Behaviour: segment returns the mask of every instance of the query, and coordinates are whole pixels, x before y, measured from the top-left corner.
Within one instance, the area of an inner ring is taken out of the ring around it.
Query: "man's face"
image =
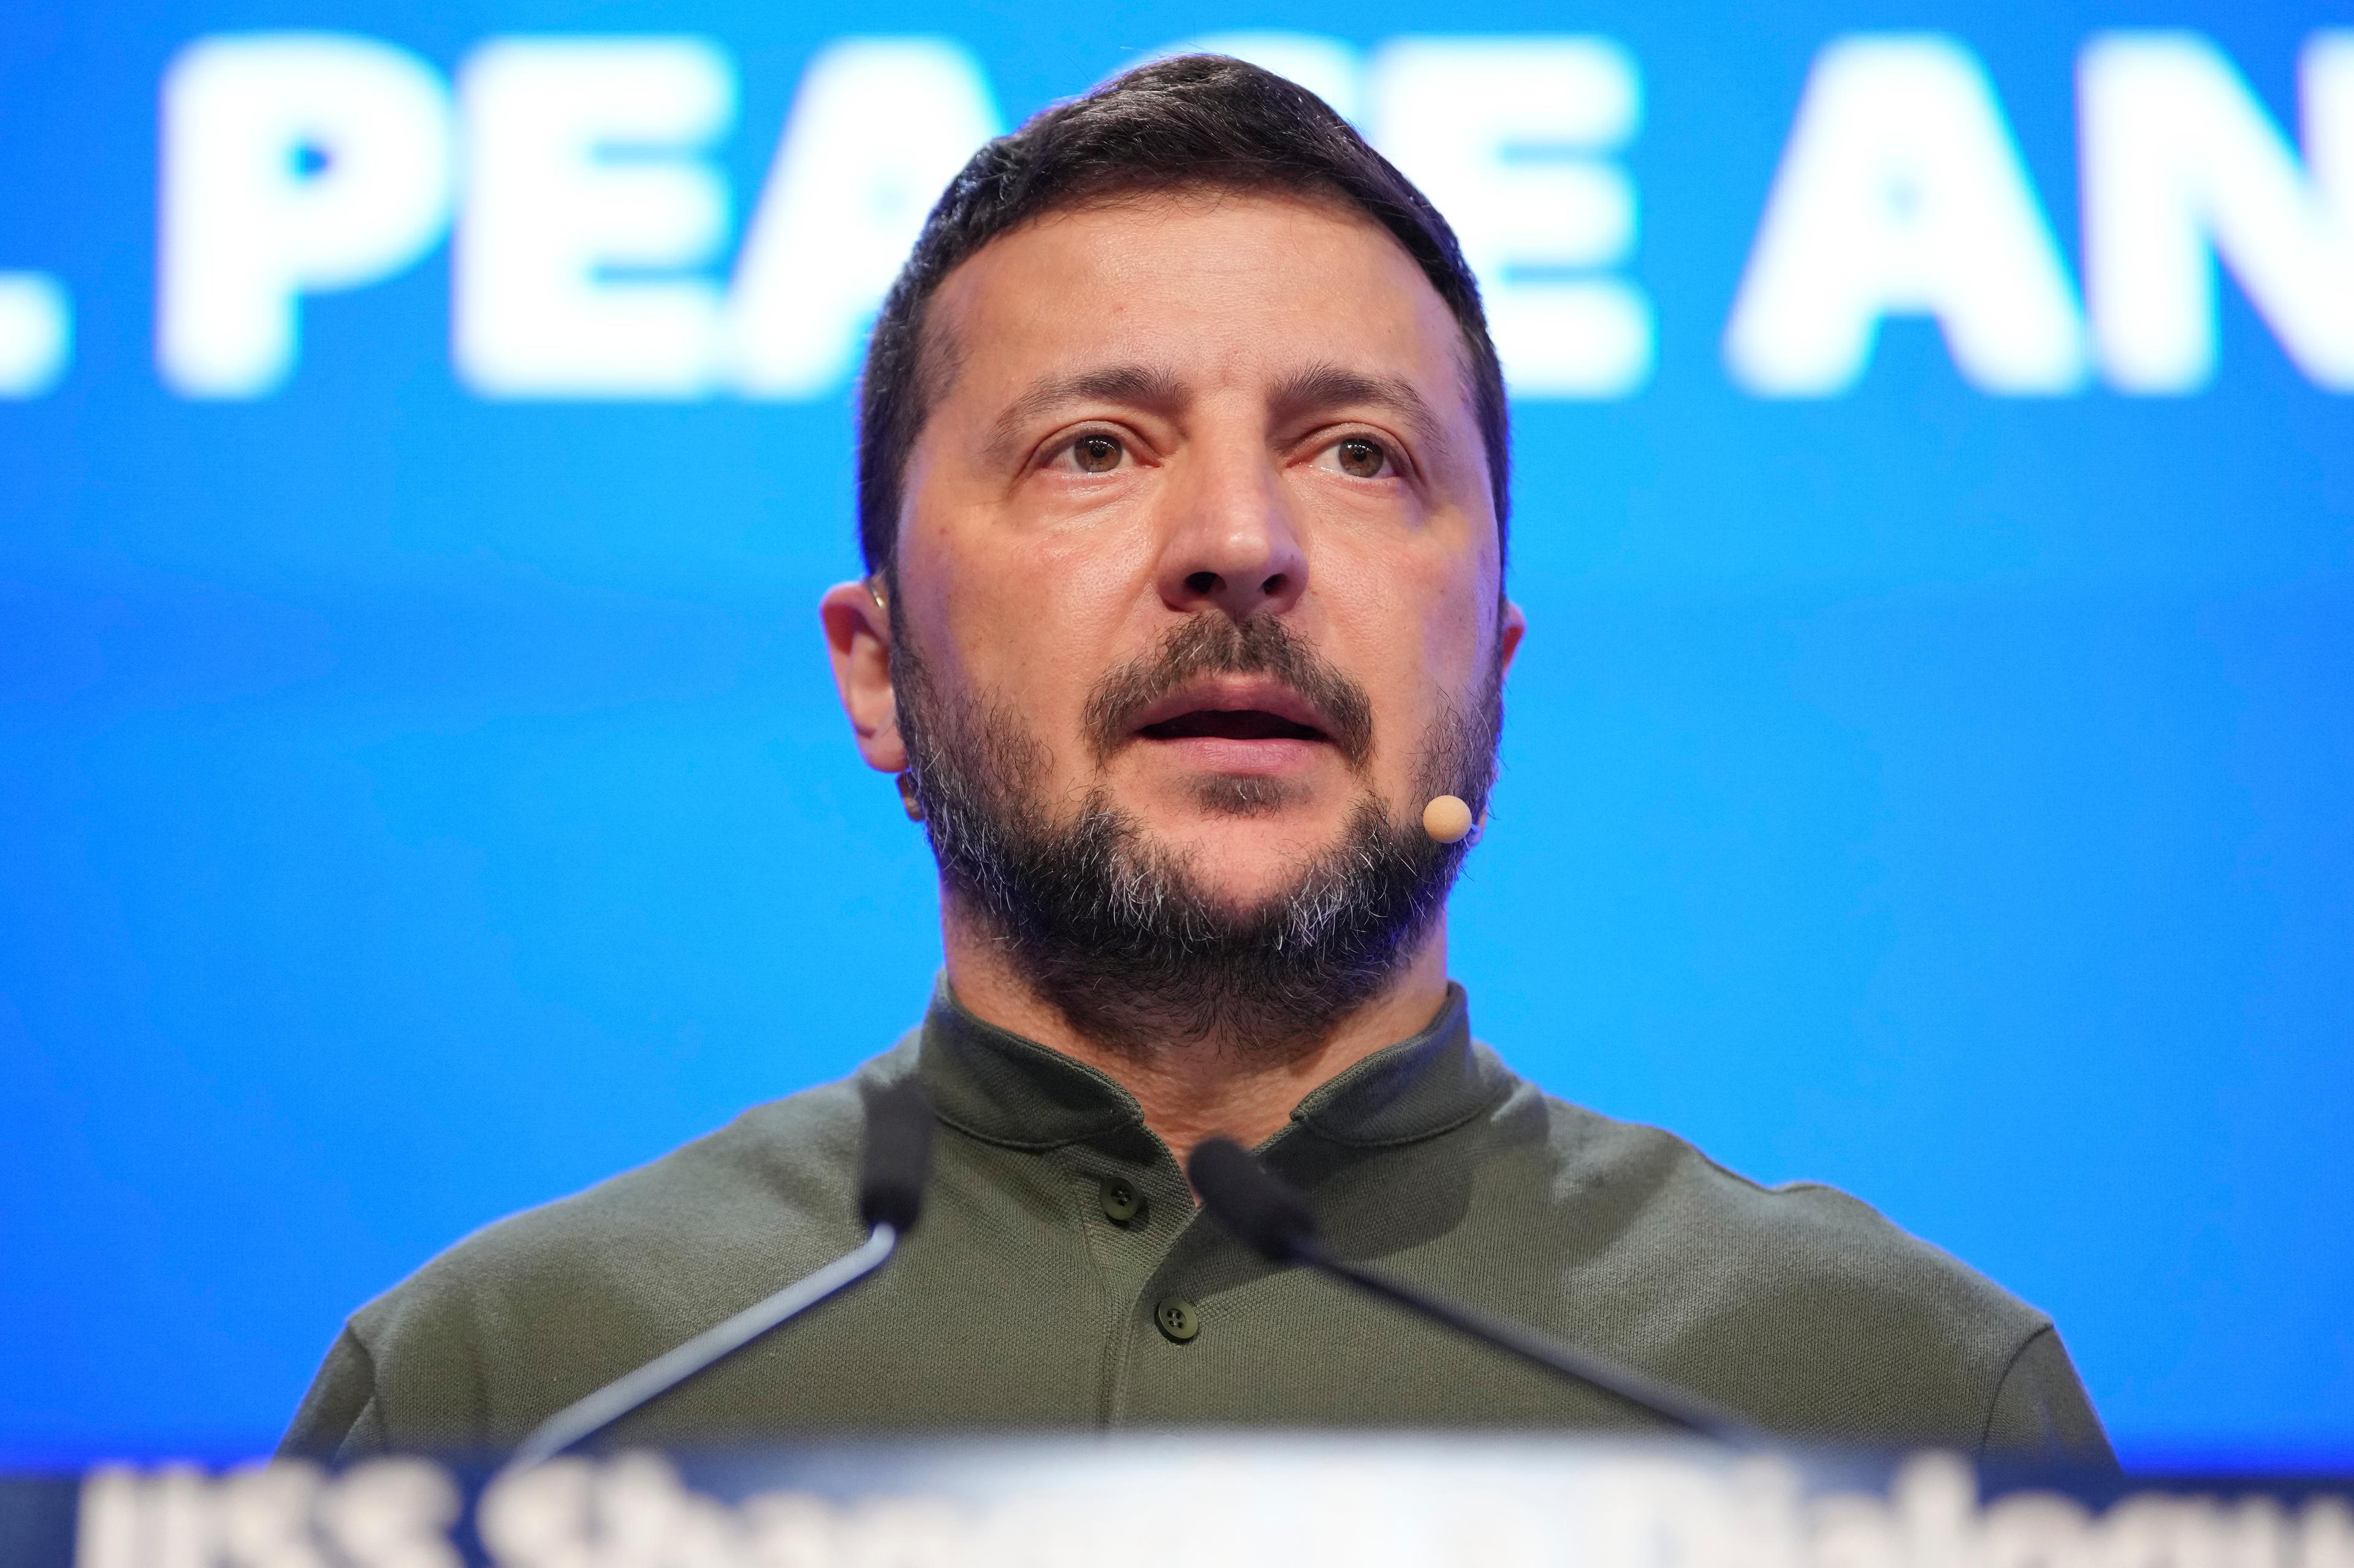
[[[1519,636],[1519,617],[1501,606],[1498,531],[1458,326],[1416,264],[1383,229],[1341,207],[1304,199],[1221,193],[1150,196],[1053,216],[991,243],[950,273],[932,300],[926,330],[947,369],[907,470],[895,575],[900,633],[920,655],[937,700],[1014,721],[1026,736],[1024,797],[1060,827],[1093,801],[1115,808],[1216,903],[1245,908],[1280,894],[1310,863],[1339,847],[1370,799],[1395,824],[1419,818],[1431,748],[1461,730]],[[1215,653],[1172,685],[1184,651],[1236,647],[1225,627],[1276,621],[1246,639],[1290,646],[1292,675]],[[860,725],[869,760],[887,768],[905,765],[894,725]]]

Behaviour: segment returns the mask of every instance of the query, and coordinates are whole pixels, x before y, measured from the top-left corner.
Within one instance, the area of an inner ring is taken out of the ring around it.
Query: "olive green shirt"
[[[334,1344],[284,1440],[288,1451],[345,1457],[392,1448],[507,1446],[554,1412],[859,1244],[854,1188],[866,1091],[915,1073],[940,1121],[922,1222],[880,1274],[646,1405],[610,1431],[610,1441],[704,1446],[840,1436],[1220,1425],[1659,1430],[1644,1414],[1303,1270],[1260,1261],[1195,1210],[1185,1178],[1129,1095],[1105,1075],[966,1014],[941,987],[923,1027],[850,1078],[768,1104],[652,1164],[477,1233],[355,1314]],[[1426,1032],[1368,1058],[1310,1093],[1261,1152],[1314,1206],[1335,1253],[1677,1383],[1790,1438],[2111,1460],[2103,1431],[2049,1319],[1843,1193],[1812,1183],[1767,1189],[1728,1172],[1667,1132],[1614,1121],[1539,1093],[1471,1037],[1459,987]]]

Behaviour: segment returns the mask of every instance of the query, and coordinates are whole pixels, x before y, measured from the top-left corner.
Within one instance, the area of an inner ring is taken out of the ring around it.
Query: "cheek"
[[[1479,621],[1467,612],[1477,589],[1455,585],[1453,574],[1402,572],[1394,558],[1386,569],[1356,585],[1333,584],[1334,598],[1347,598],[1348,607],[1332,606],[1333,656],[1364,688],[1374,707],[1375,729],[1374,773],[1384,792],[1394,797],[1413,785],[1436,725],[1470,702],[1482,673],[1485,641]]]
[[[1489,572],[1458,556],[1418,551],[1404,555],[1391,550],[1382,559],[1335,563],[1323,582],[1336,625],[1346,626],[1349,641],[1368,674],[1380,670],[1392,693],[1411,694],[1417,707],[1454,694],[1484,679],[1494,619],[1493,589]]]
[[[1024,535],[991,514],[938,518],[924,534],[920,557],[928,651],[945,647],[968,693],[1009,707],[1059,753],[1061,737],[1075,734],[1094,683],[1115,660],[1121,633],[1139,601],[1138,550],[1111,540],[1048,530]]]

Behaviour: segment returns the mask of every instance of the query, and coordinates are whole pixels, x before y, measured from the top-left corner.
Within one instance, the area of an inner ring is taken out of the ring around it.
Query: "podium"
[[[2154,1478],[1969,1463],[1947,1454],[1744,1453],[1720,1446],[1510,1436],[1171,1434],[821,1446],[746,1454],[624,1451],[561,1457],[529,1468],[398,1456],[332,1467],[285,1460],[211,1468],[191,1465],[103,1466],[81,1475],[0,1479],[0,1568],[2354,1568],[2354,1477]]]

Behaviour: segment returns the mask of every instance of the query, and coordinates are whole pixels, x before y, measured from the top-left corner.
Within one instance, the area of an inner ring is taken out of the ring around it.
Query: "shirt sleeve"
[[[333,1344],[279,1446],[279,1455],[327,1460],[345,1459],[384,1451],[385,1444],[377,1402],[375,1361],[355,1330],[347,1325]]]
[[[2115,1471],[2117,1461],[2089,1397],[2056,1330],[2047,1325],[2029,1337],[2013,1356],[1995,1392],[1981,1444],[1982,1456],[2051,1460]]]

